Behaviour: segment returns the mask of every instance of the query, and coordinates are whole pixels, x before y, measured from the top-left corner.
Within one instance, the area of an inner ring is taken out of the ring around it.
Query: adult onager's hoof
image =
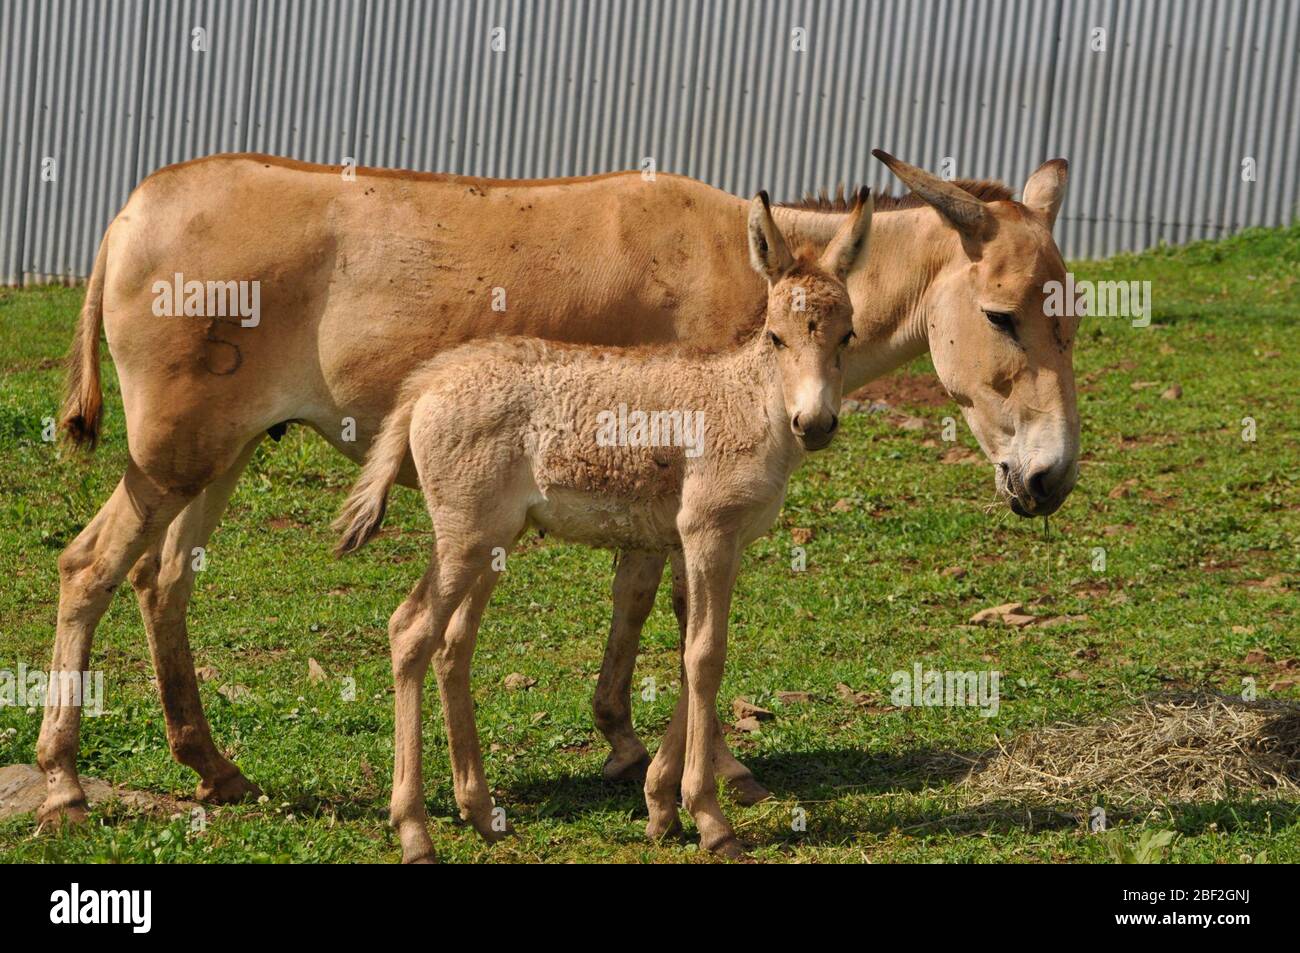
[[[727,788],[731,796],[740,806],[751,806],[774,798],[773,794],[754,779],[753,775],[742,775],[744,776],[726,778]]]
[[[49,828],[53,830],[84,824],[88,819],[88,809],[84,796],[78,800],[57,800],[52,803],[50,797],[37,809],[36,816],[39,829]]]
[[[256,800],[262,793],[259,787],[245,778],[238,770],[234,773],[210,782],[203,779],[196,788],[196,799],[202,803],[213,804],[232,804],[247,800]]]
[[[740,860],[746,856],[746,851],[738,838],[732,835],[712,846],[705,848],[714,855],[727,860]]]
[[[403,856],[402,860],[402,864],[434,864],[439,863],[436,856],[431,850],[412,857]]]
[[[633,782],[643,784],[651,761],[649,753],[643,750],[639,752],[621,756],[615,752],[610,754],[603,765],[601,773],[604,780],[612,782]]]

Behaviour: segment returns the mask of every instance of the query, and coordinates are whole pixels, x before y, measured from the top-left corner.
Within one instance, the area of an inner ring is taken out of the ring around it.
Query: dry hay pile
[[[1216,695],[1157,697],[1094,725],[1048,727],[1021,735],[983,757],[962,785],[985,801],[1015,797],[1045,803],[1073,800],[1083,795],[1104,795],[1108,802],[1119,805],[1159,802],[1174,803],[1223,800],[1235,793],[1300,798],[1300,705],[1278,701],[1247,702]]]

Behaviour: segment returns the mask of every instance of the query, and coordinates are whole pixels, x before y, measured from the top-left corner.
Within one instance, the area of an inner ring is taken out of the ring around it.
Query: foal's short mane
[[[833,198],[824,187],[816,193],[808,192],[800,200],[778,203],[778,207],[832,213],[846,213],[852,210],[853,198],[858,192],[857,186],[847,192],[843,183],[840,183]],[[1013,192],[1008,186],[998,180],[978,179],[954,179],[951,183],[976,197],[987,202],[1011,199]],[[876,211],[914,208],[927,204],[915,193],[910,191],[901,196],[873,190]]]

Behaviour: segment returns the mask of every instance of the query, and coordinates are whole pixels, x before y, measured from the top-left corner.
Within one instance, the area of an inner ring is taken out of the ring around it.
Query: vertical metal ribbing
[[[763,187],[782,199],[842,181],[899,187],[868,153],[874,145],[931,168],[952,154],[958,175],[1005,178],[1017,189],[1036,164],[1058,153],[1072,160],[1072,184],[1057,234],[1067,256],[1092,256],[1292,220],[1300,186],[1299,5],[1283,0],[1056,0],[867,0],[116,0],[11,0],[1,5],[0,122],[0,277],[5,283],[84,277],[103,229],[137,181],[161,165],[219,151],[264,150],[332,164],[353,153],[362,164],[521,177],[584,174],[631,167],[650,154],[660,170],[684,173],[741,194]],[[1087,50],[1089,28],[1108,29],[1107,53]],[[56,153],[59,182],[41,182],[41,160]],[[488,49],[493,25],[507,28],[507,52]],[[208,52],[190,51],[190,31],[208,29]],[[791,50],[790,29],[808,29],[808,52]],[[1256,162],[1256,182],[1241,180],[1246,157]]]

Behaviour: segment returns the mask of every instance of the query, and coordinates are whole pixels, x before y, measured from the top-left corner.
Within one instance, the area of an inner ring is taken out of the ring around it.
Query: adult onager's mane
[[[852,207],[852,198],[859,190],[855,187],[847,192],[842,182],[832,197],[824,187],[816,193],[808,192],[800,200],[778,203],[778,207],[832,213],[848,213]],[[1001,181],[986,179],[954,179],[951,183],[985,202],[1008,200],[1012,198],[1013,191]],[[873,192],[876,211],[916,208],[926,204],[924,200],[914,192],[910,191],[900,197],[884,192]]]

